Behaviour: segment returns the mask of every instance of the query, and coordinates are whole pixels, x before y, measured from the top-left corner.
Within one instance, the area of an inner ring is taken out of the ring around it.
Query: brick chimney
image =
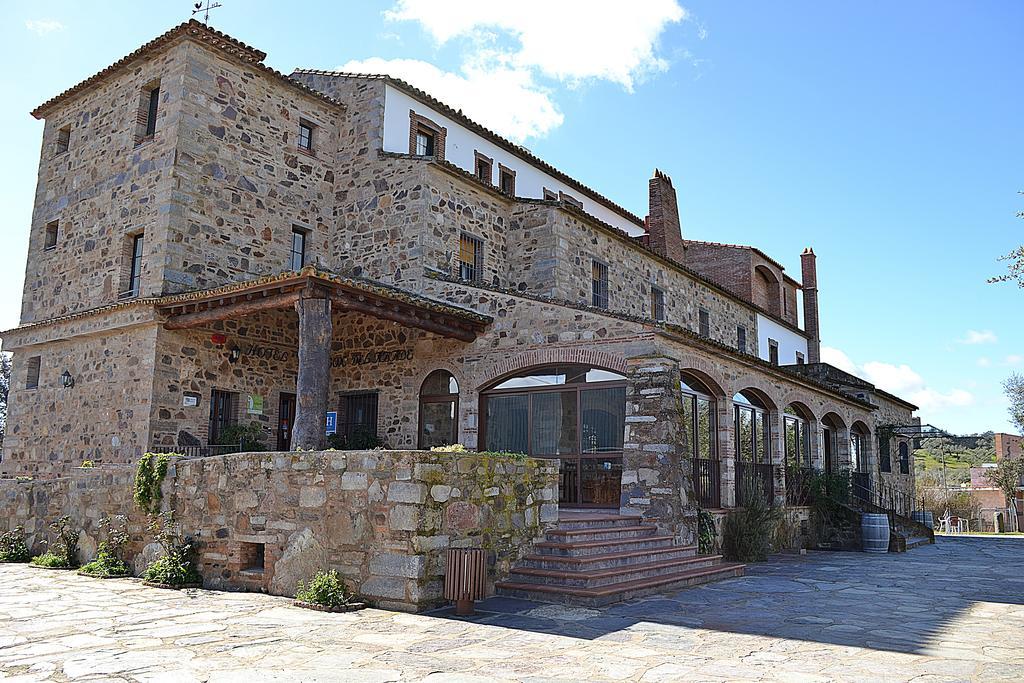
[[[649,183],[649,214],[646,219],[647,234],[643,242],[657,253],[679,263],[685,263],[685,247],[682,236],[676,194],[669,176],[656,169]]]
[[[808,247],[801,253],[801,263],[804,321],[804,329],[808,337],[808,363],[814,363],[820,362],[820,337],[817,281],[816,274],[816,256],[812,248]]]

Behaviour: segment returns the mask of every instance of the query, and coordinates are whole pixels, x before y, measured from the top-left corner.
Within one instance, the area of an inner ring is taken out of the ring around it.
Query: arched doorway
[[[682,427],[680,436],[682,455],[691,459],[692,463],[695,502],[703,508],[719,508],[721,504],[720,475],[720,464],[717,451],[717,402],[712,389],[706,384],[694,375],[684,372],[681,376],[680,386],[682,407]]]
[[[809,480],[814,471],[811,453],[811,440],[810,429],[813,417],[803,405],[794,403],[785,407],[783,415],[785,459],[786,465],[787,501],[788,505],[800,506],[809,504]]]
[[[528,369],[501,380],[481,393],[481,443],[484,450],[525,453],[537,457],[559,458],[561,462],[560,504],[587,507],[618,507],[621,495],[621,476],[625,413],[626,378],[618,373],[586,365],[558,365]]]
[[[767,402],[761,395],[751,390],[744,390],[734,395],[735,480],[736,506],[743,506],[749,495],[761,495],[772,501],[774,492],[771,461],[769,409]]]
[[[844,467],[841,456],[845,445],[845,425],[841,418],[835,413],[828,413],[822,417],[822,448],[824,473],[831,475],[838,472]]]
[[[421,386],[419,404],[419,425],[418,448],[424,450],[434,447],[456,444],[458,440],[458,409],[459,387],[458,383],[452,374],[445,370],[435,370],[428,375]]]
[[[870,500],[870,470],[868,449],[870,442],[870,433],[866,425],[862,421],[857,421],[852,424],[850,435],[850,447],[851,487],[853,496],[859,499]]]

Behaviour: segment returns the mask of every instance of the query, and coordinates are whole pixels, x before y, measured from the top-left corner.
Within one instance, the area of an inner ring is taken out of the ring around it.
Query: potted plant
[[[162,556],[147,567],[143,574],[144,584],[148,586],[173,589],[194,588],[202,588],[202,578],[196,566],[197,542],[193,536],[182,536],[178,523],[174,522],[172,512],[163,512],[149,525],[149,530],[154,534],[163,552]]]
[[[0,563],[27,563],[31,558],[31,554],[26,542],[24,531],[24,527],[18,526],[13,529],[0,535]]]
[[[308,583],[298,583],[294,605],[304,608],[328,612],[348,612],[362,609],[366,607],[365,603],[356,600],[336,570],[318,571]]]
[[[30,565],[50,569],[74,569],[78,567],[78,531],[72,528],[70,516],[65,515],[51,523],[49,527],[56,539],[53,543],[45,542],[49,544],[49,550],[41,555],[31,558]]]
[[[106,539],[99,544],[96,557],[78,570],[79,574],[96,578],[116,578],[130,576],[130,567],[123,558],[123,551],[129,540],[127,518],[123,514],[112,517],[103,517],[99,522],[100,529],[105,533]]]

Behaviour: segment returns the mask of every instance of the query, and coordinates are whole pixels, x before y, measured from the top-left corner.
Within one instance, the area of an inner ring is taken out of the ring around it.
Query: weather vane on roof
[[[203,13],[203,23],[208,25],[210,10],[222,7],[221,3],[217,2],[211,2],[211,0],[205,0],[205,7],[203,2],[198,2],[194,3],[194,8],[192,11],[192,17],[199,13]]]

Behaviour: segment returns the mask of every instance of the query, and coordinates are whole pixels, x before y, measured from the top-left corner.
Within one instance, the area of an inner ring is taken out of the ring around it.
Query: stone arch
[[[758,377],[743,376],[735,380],[728,389],[728,395],[730,398],[741,391],[754,391],[770,410],[781,410],[780,406],[786,405],[779,402],[776,397],[776,389],[769,383]]]
[[[531,350],[505,359],[491,368],[477,385],[477,390],[482,391],[499,380],[523,370],[539,366],[565,364],[585,364],[619,373],[624,375],[628,373],[627,361],[622,355],[580,347],[573,348],[550,348]]]
[[[776,316],[780,315],[780,280],[771,269],[764,265],[757,265],[754,270],[753,295],[754,303],[760,305]]]
[[[706,386],[710,394],[717,399],[725,398],[726,394],[723,388],[723,383],[717,378],[703,369],[688,366],[680,365],[680,375],[691,375]]]

